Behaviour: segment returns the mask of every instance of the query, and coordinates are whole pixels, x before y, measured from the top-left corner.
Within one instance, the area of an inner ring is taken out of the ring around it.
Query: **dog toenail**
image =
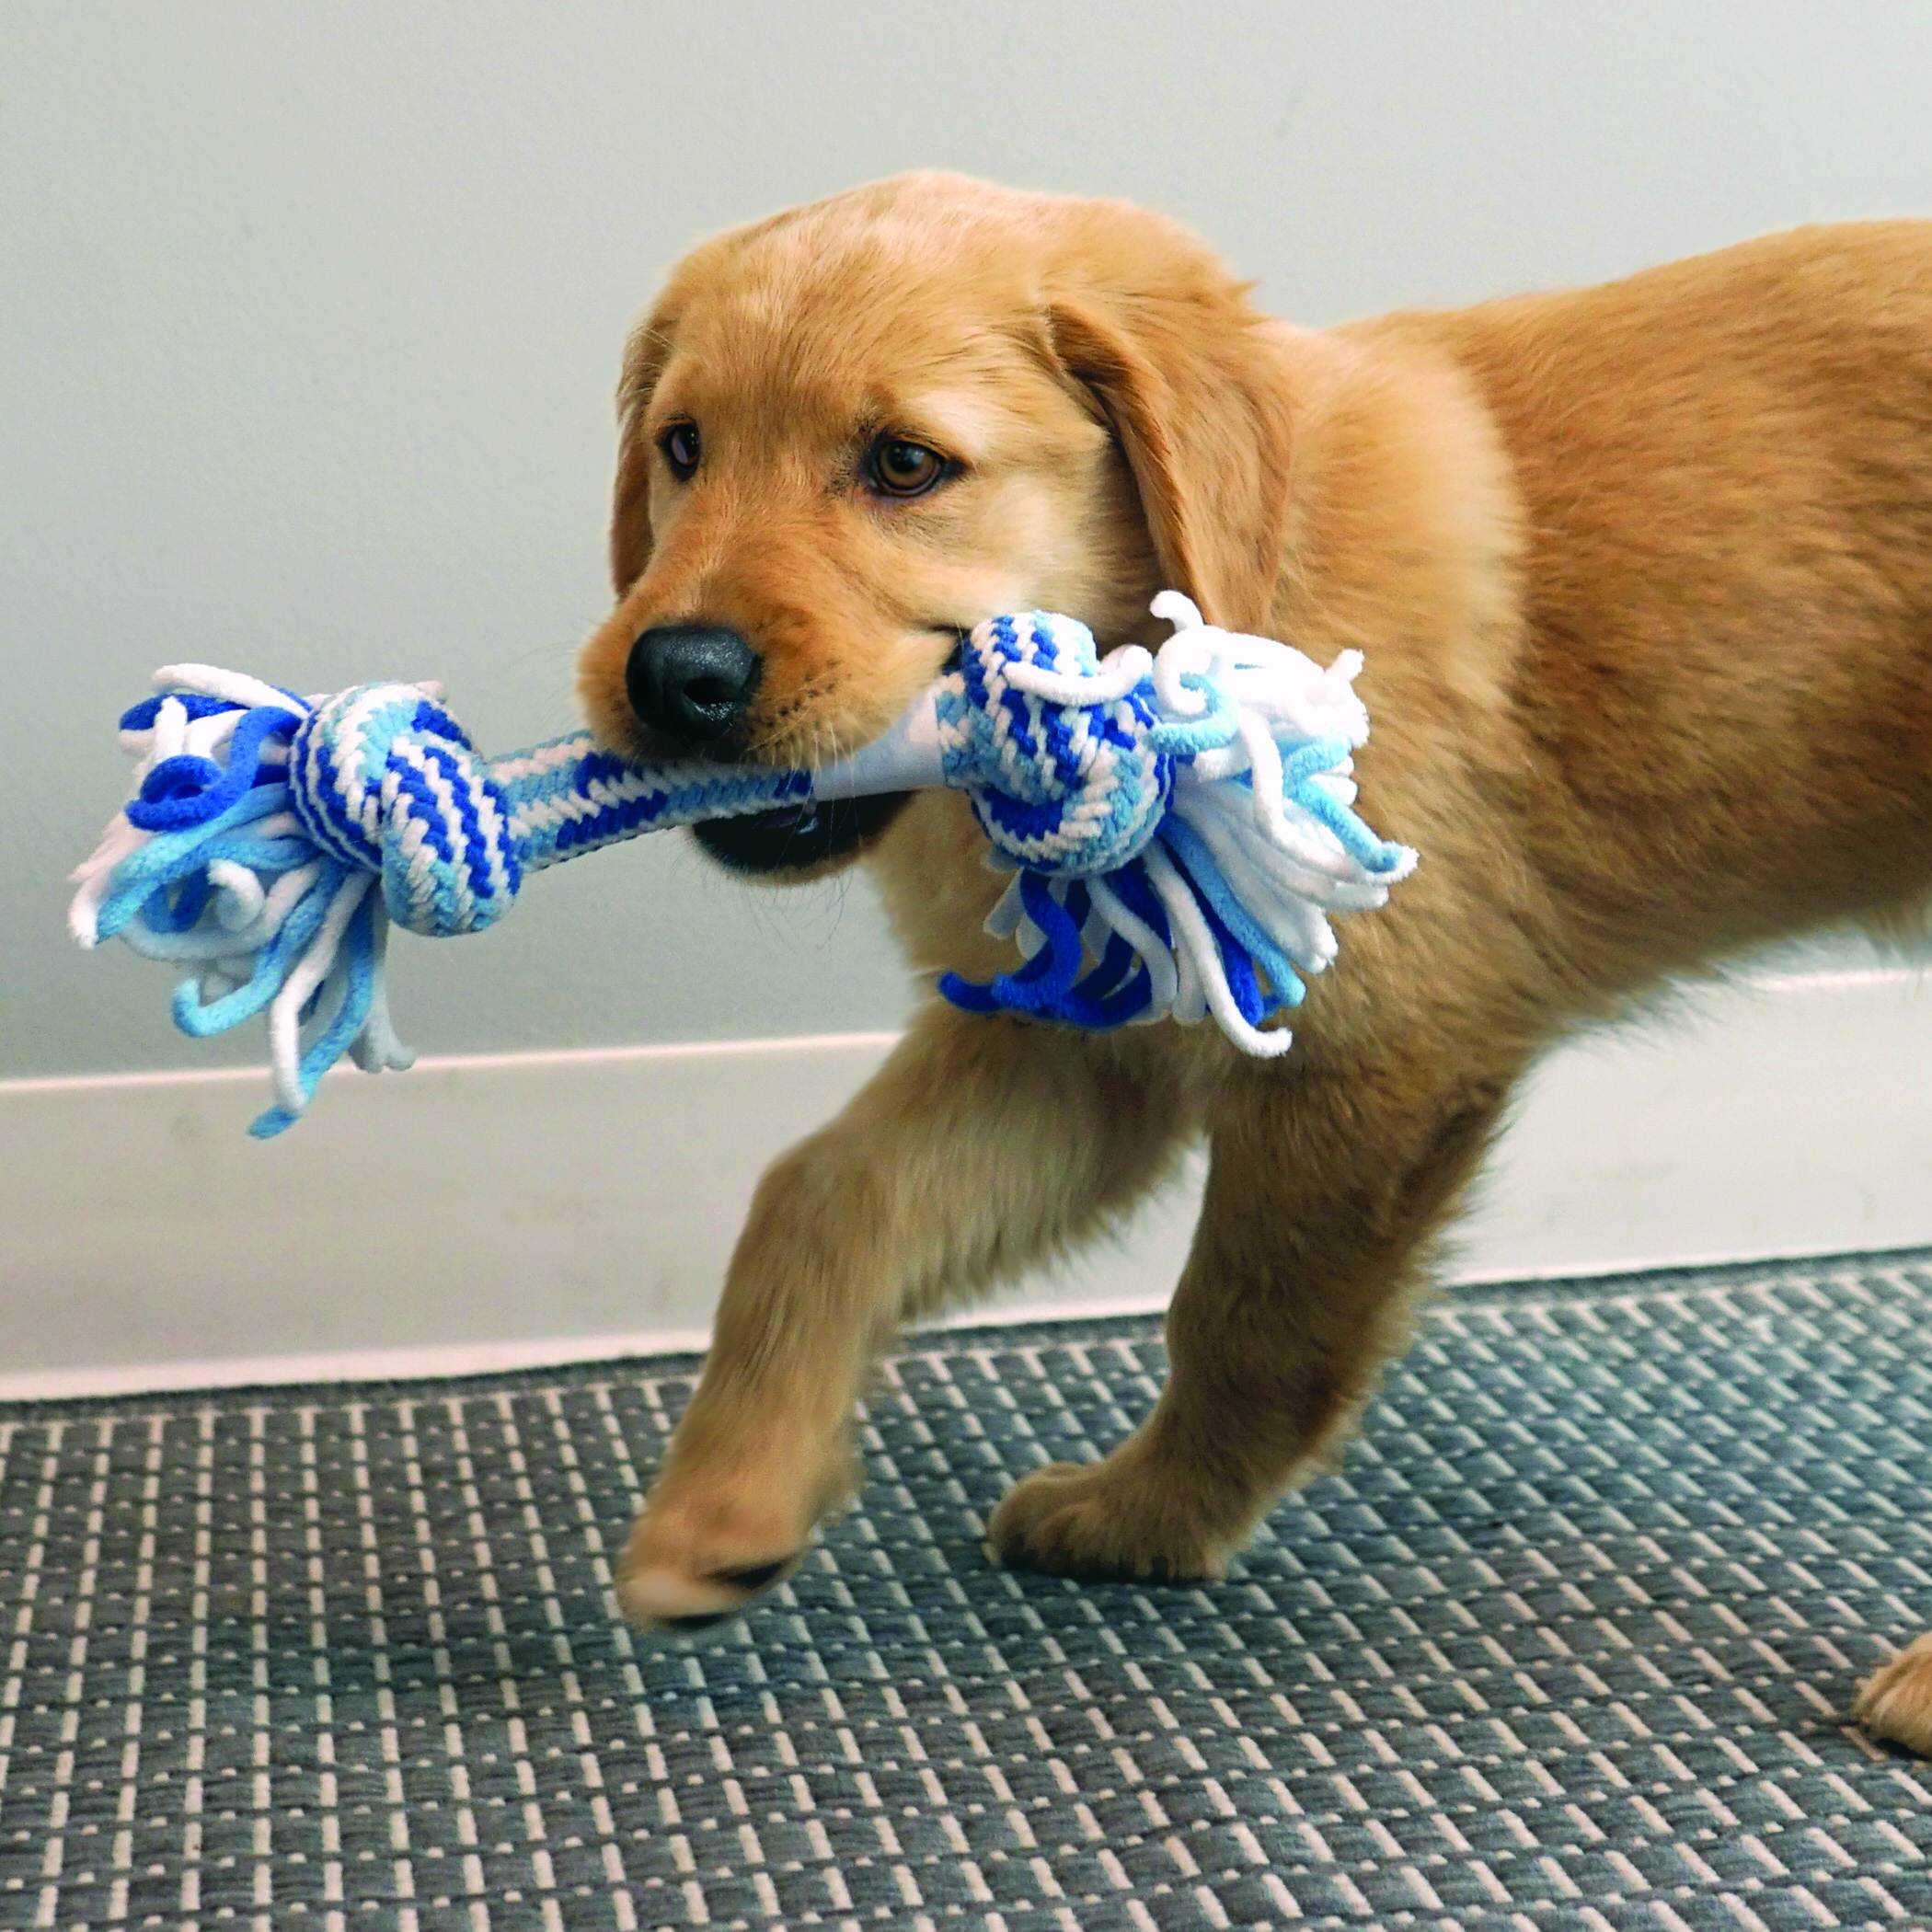
[[[775,1581],[791,1559],[788,1558],[776,1559],[766,1563],[718,1570],[710,1573],[707,1580],[730,1584],[752,1591],[760,1589]]]
[[[681,1632],[693,1632],[709,1628],[726,1622],[737,1615],[737,1611],[728,1610],[712,1613],[703,1613],[664,1617],[659,1620],[665,1628]]]

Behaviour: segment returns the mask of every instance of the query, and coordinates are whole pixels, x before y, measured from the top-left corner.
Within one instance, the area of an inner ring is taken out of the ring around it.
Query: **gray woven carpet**
[[[57,1404],[0,1411],[0,1925],[41,1926],[312,1922],[342,1926],[1932,1926],[1932,1773],[1859,1740],[1844,1712],[1869,1664],[1932,1621],[1931,1256],[1483,1292],[1439,1306],[1339,1476],[1284,1505],[1229,1582],[1211,1588],[1079,1587],[989,1570],[978,1549],[982,1519],[1009,1479],[1043,1457],[1090,1455],[1129,1429],[1161,1374],[1156,1326],[1142,1320],[943,1336],[899,1362],[866,1430],[871,1488],[791,1585],[704,1650],[651,1649],[613,1619],[608,1563],[693,1368],[688,1359],[477,1381]]]

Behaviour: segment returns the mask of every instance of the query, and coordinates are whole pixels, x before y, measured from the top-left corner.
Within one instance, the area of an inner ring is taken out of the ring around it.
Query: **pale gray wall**
[[[385,674],[443,676],[481,743],[495,749],[568,727],[573,646],[605,606],[601,549],[615,354],[627,321],[682,249],[714,228],[871,176],[926,163],[1161,204],[1215,239],[1277,307],[1305,320],[1596,277],[1808,218],[1932,211],[1932,6],[1766,4],[12,4],[0,12],[0,639],[7,672],[0,771],[0,1075],[207,1063],[167,1025],[161,970],[65,949],[61,878],[119,799],[110,722],[160,661],[201,656],[310,689]],[[397,1000],[407,1034],[441,1051],[830,1030],[893,1024],[905,996],[863,883],[776,897],[731,885],[666,838],[546,876],[505,929],[462,944],[397,946]]]

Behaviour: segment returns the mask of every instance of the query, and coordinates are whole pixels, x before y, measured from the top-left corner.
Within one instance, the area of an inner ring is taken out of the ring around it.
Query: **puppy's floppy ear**
[[[650,559],[653,542],[649,515],[649,495],[656,448],[641,431],[641,420],[670,355],[675,319],[661,307],[638,326],[627,339],[617,394],[619,441],[609,540],[610,565],[614,589],[620,600],[642,574]]]
[[[1110,297],[1089,293],[1048,303],[1046,321],[1053,356],[1112,430],[1131,467],[1165,585],[1187,592],[1212,624],[1265,635],[1284,544],[1288,506],[1290,441],[1289,406],[1260,317],[1231,285]]]

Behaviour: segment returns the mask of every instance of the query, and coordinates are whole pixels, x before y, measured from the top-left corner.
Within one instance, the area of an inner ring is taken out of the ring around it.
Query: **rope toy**
[[[945,974],[939,993],[968,1011],[1018,1013],[1086,1029],[1211,1017],[1243,1051],[1264,1058],[1288,1051],[1293,1034],[1263,1024],[1303,1000],[1304,980],[1336,957],[1328,914],[1378,908],[1417,855],[1377,837],[1355,812],[1351,753],[1369,735],[1351,650],[1325,670],[1289,646],[1208,627],[1189,599],[1170,590],[1152,605],[1176,630],[1156,653],[1129,644],[1098,660],[1091,632],[1073,618],[1040,613],[989,618],[893,730],[842,764],[811,771],[687,762],[638,765],[598,749],[586,730],[486,761],[443,707],[440,684],[373,684],[308,699],[236,673],[182,663],[155,673],[156,693],[121,719],[121,747],[139,761],[134,795],[76,874],[70,928],[85,947],[119,936],[141,954],[190,968],[172,1002],[178,1026],[204,1038],[267,1011],[275,1103],[249,1130],[268,1138],[301,1117],[324,1073],[346,1053],[368,1072],[412,1063],[389,1018],[382,972],[388,923],[435,937],[484,929],[507,912],[525,874],[650,830],[937,784],[963,789],[990,843],[990,862],[1015,874],[986,930],[1016,941],[1024,963],[983,985]]]

